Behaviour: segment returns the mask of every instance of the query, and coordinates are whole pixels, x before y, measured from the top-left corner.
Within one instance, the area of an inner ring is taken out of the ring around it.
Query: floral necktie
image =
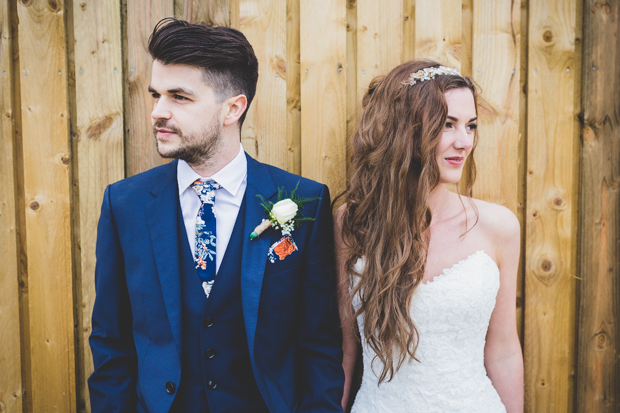
[[[194,258],[206,297],[208,298],[215,280],[216,268],[216,225],[215,196],[216,190],[221,188],[221,185],[213,181],[205,181],[197,180],[190,185],[200,198],[201,203],[196,220],[196,230]]]

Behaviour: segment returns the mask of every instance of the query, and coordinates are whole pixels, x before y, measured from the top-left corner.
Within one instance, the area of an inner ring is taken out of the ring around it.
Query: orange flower
[[[201,258],[203,257],[199,257],[197,263],[201,268],[201,269],[205,270],[206,268],[206,262]]]
[[[294,252],[296,249],[289,237],[285,237],[275,246],[273,250],[278,256],[280,260],[282,260]]]

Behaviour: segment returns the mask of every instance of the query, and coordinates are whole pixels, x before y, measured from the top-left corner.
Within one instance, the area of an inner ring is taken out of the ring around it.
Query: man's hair
[[[216,99],[221,102],[232,96],[243,94],[247,97],[247,108],[239,120],[240,129],[255,94],[258,77],[258,62],[252,47],[244,35],[237,30],[227,27],[216,27],[203,24],[196,24],[170,17],[160,20],[156,25],[149,39],[148,49],[153,59],[157,60],[163,64],[179,64],[191,66],[202,69],[205,81],[214,91]]]

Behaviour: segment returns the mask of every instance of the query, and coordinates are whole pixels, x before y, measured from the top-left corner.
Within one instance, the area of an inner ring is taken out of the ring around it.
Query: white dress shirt
[[[240,151],[234,159],[211,177],[202,177],[196,172],[183,160],[178,160],[177,175],[180,203],[189,244],[193,255],[195,250],[195,228],[197,215],[201,204],[199,197],[190,186],[197,179],[204,181],[213,180],[223,186],[216,191],[215,201],[216,221],[216,273],[218,271],[231,236],[245,192],[247,184],[247,159],[240,143]]]

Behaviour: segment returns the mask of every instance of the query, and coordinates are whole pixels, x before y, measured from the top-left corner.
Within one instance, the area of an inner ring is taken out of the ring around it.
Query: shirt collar
[[[177,177],[179,193],[181,195],[192,183],[198,179],[205,181],[213,180],[220,184],[222,188],[235,197],[241,185],[246,178],[247,174],[247,159],[241,143],[239,152],[235,158],[220,170],[210,177],[202,177],[195,171],[191,167],[188,163],[183,160],[179,160],[177,166]]]

